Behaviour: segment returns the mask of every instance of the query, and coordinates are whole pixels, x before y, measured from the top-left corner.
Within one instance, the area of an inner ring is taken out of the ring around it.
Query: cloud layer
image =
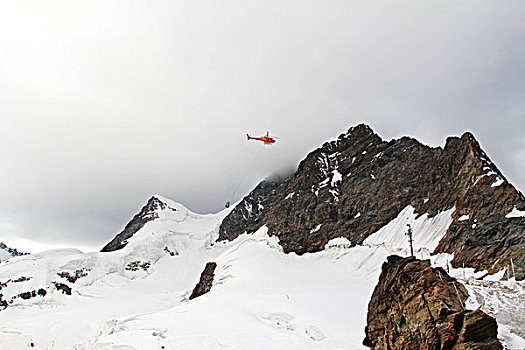
[[[521,1],[407,2],[400,6],[398,2],[291,0],[163,1],[147,2],[117,0],[76,3],[62,1],[2,3],[0,24],[0,146],[2,150],[0,193],[0,240],[16,237],[52,244],[99,248],[115,235],[152,194],[163,194],[199,212],[219,211],[226,200],[238,200],[260,180],[278,170],[294,168],[308,152],[356,123],[367,122],[385,139],[409,135],[431,145],[443,145],[446,136],[472,131],[496,164],[518,188],[525,189],[525,3]],[[280,137],[276,145],[265,148],[232,199],[231,194],[261,146],[244,140],[246,132],[262,134],[268,131]]]

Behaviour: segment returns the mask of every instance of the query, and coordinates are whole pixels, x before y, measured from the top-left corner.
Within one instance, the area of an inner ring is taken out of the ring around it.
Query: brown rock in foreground
[[[429,260],[418,260],[414,258],[403,258],[393,255],[383,265],[379,282],[374,291],[368,307],[366,334],[363,344],[374,349],[441,349],[488,349],[502,349],[501,345],[497,339],[497,324],[495,320],[481,311],[464,310],[464,304],[469,295],[463,285],[450,276],[441,268],[431,268]]]

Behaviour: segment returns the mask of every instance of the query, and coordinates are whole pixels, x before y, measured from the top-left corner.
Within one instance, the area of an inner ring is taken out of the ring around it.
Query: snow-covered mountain
[[[15,248],[8,247],[7,245],[1,242],[0,243],[0,261],[3,261],[11,258],[17,256],[26,255],[27,253],[20,252]]]
[[[156,209],[157,218],[145,224],[122,249],[107,253],[82,253],[76,250],[58,250],[14,258],[0,265],[1,292],[8,308],[1,310],[0,349],[20,349],[32,346],[38,349],[245,349],[346,349],[361,348],[366,320],[367,304],[379,276],[381,264],[391,252],[407,255],[403,231],[398,229],[408,220],[421,234],[428,233],[427,246],[435,246],[452,220],[450,210],[432,218],[415,216],[410,210],[386,226],[362,245],[352,247],[345,238],[331,240],[324,251],[304,255],[284,254],[276,237],[269,237],[265,226],[252,234],[244,234],[231,241],[215,243],[221,221],[231,209],[212,215],[194,214],[179,204],[159,196],[154,197],[165,206]],[[211,292],[192,300],[188,299],[206,263],[212,261],[217,264]],[[523,344],[519,338],[503,325],[500,336],[509,344]],[[486,293],[485,305],[496,305],[500,300],[497,294]],[[524,286],[518,282],[511,286],[519,298],[524,299]],[[431,258],[435,263],[445,265],[448,257],[440,255]],[[428,258],[428,250],[416,245],[416,253]],[[509,284],[505,282],[494,283],[497,289],[508,290]],[[479,285],[474,285],[472,297],[475,303],[475,292]],[[465,277],[476,276],[471,268]],[[464,271],[453,270],[459,277]]]
[[[161,196],[153,196],[123,230],[101,252],[83,253],[77,250],[56,250],[13,258],[0,264],[0,349],[7,349],[215,349],[363,349],[368,304],[379,278],[382,265],[390,254],[409,256],[406,234],[407,223],[414,229],[415,256],[430,260],[433,266],[440,266],[464,283],[469,294],[467,306],[480,308],[498,320],[499,338],[508,349],[524,348],[525,285],[523,281],[500,281],[506,270],[502,268],[492,275],[480,267],[454,268],[451,264],[456,254],[435,251],[452,227],[468,220],[459,214],[452,197],[438,209],[426,212],[420,210],[428,202],[431,209],[438,207],[435,199],[401,203],[405,206],[357,243],[350,234],[330,237],[321,247],[316,239],[312,252],[295,252],[283,248],[283,241],[304,246],[306,240],[295,242],[274,230],[285,221],[276,222],[270,233],[267,219],[276,217],[277,208],[287,215],[296,217],[314,238],[328,227],[337,224],[329,214],[324,225],[299,220],[309,214],[302,204],[293,210],[283,202],[300,199],[300,181],[303,175],[296,173],[294,177],[263,184],[238,204],[215,214],[204,215],[193,213],[182,205]],[[350,190],[345,188],[346,172],[340,167],[338,173],[345,176],[337,177],[333,169],[319,166],[330,174],[329,181],[312,192],[310,184],[305,184],[315,198],[338,198],[341,202]],[[212,286],[208,292],[193,298],[196,284]],[[364,224],[373,219],[368,212],[363,211]],[[343,164],[326,156],[329,162]],[[323,202],[318,199],[315,203],[323,208]],[[352,219],[360,216],[352,212]]]

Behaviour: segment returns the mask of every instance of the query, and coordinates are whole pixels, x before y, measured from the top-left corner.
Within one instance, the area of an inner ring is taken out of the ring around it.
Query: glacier
[[[219,225],[234,206],[215,214],[195,214],[177,202],[156,195],[167,207],[157,210],[158,218],[145,224],[129,241],[125,247],[117,251],[84,253],[74,249],[59,249],[10,259],[0,263],[0,293],[9,306],[0,312],[0,349],[36,348],[43,349],[110,350],[191,349],[366,349],[362,344],[369,299],[378,280],[382,264],[390,254],[408,255],[408,242],[404,234],[407,222],[415,228],[416,255],[431,259],[433,265],[449,267],[451,275],[464,280],[471,295],[470,306],[491,309],[500,326],[500,340],[509,348],[525,348],[525,342],[519,334],[520,316],[510,313],[509,300],[515,298],[524,306],[525,286],[522,282],[477,281],[481,274],[470,269],[451,269],[447,264],[452,258],[449,254],[430,255],[452,221],[453,208],[430,218],[426,215],[416,216],[412,207],[405,208],[396,219],[368,238],[363,245],[352,246],[345,238],[337,238],[329,242],[323,251],[301,255],[283,253],[277,237],[269,236],[265,226],[252,234],[243,234],[232,241],[217,241]],[[218,263],[211,291],[193,300],[188,299],[206,263],[212,261]],[[23,292],[45,290],[45,296],[38,295],[25,299],[18,296]],[[71,287],[71,295],[67,295],[54,286],[61,283]]]

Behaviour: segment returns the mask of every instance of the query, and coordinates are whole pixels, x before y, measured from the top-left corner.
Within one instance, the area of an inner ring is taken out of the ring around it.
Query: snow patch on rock
[[[470,219],[470,215],[463,215],[457,220],[462,221],[468,221]]]
[[[504,183],[505,181],[505,180],[499,177],[498,177],[495,182],[491,184],[491,187],[498,187]]]
[[[428,214],[424,214],[417,218],[417,214],[414,207],[409,205],[402,210],[396,218],[364,240],[364,244],[373,246],[376,245],[384,245],[390,252],[406,256],[410,253],[410,248],[406,234],[407,230],[407,225],[410,224],[413,231],[413,245],[415,253],[422,251],[428,253],[432,253],[446,233],[453,220],[452,215],[455,211],[455,207],[437,214],[435,217],[429,217]]]
[[[331,187],[335,187],[338,182],[340,183],[341,182],[343,178],[340,172],[336,169],[332,172],[332,174]]]
[[[505,215],[506,218],[514,218],[525,217],[525,211],[521,211],[514,207],[512,211]]]

